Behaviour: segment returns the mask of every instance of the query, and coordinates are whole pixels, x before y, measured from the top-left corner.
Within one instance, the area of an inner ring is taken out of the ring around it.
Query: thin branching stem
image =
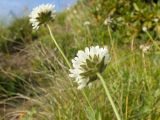
[[[105,90],[105,92],[109,100],[114,111],[117,118],[117,120],[121,120],[121,118],[116,107],[114,102],[109,91],[108,87],[107,87],[103,78],[101,74],[99,73],[97,73],[97,75],[101,82]]]

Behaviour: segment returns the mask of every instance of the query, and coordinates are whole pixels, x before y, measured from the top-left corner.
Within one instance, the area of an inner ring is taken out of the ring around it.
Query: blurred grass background
[[[76,5],[58,13],[55,21],[50,24],[55,37],[68,58],[71,59],[75,56],[78,50],[93,45],[108,46],[112,57],[112,60],[103,75],[110,90],[113,98],[123,119],[124,120],[160,120],[160,20],[160,3],[156,4],[137,0],[132,0],[128,1],[124,0],[79,0]],[[81,92],[76,89],[76,85],[71,78],[68,77],[68,70],[62,58],[51,39],[48,31],[46,27],[42,27],[37,31],[32,30],[28,17],[15,19],[9,26],[0,26],[0,119],[5,120],[75,120],[116,120],[116,119],[108,100],[99,81],[96,81],[91,89],[85,87],[85,91],[89,100],[89,105]],[[151,46],[149,51],[145,53],[138,47],[143,44]],[[110,21],[107,25],[103,23],[106,20]],[[143,31],[143,27],[147,28],[147,32]],[[91,110],[90,105],[93,107],[94,112]]]

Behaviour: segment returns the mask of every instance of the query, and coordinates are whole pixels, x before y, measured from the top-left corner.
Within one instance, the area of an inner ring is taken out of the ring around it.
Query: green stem
[[[152,37],[148,31],[145,31],[150,39],[156,47],[160,50],[159,46],[157,44]]]
[[[66,56],[64,54],[62,50],[59,46],[54,37],[52,33],[49,25],[47,25],[48,28],[52,39],[54,42],[56,46],[65,60],[69,68],[71,68],[71,64],[70,63]],[[90,107],[93,112],[94,112],[94,111],[89,101],[87,96],[86,95],[84,91],[83,94],[86,100]],[[72,81],[71,84],[73,87]],[[77,98],[78,98],[78,97],[77,96]]]
[[[60,47],[56,41],[53,35],[49,25],[47,23],[47,27],[49,31],[50,35],[56,46],[60,52],[66,62],[69,67],[70,69],[71,67],[71,65],[69,61],[65,55]]]
[[[110,43],[112,47],[113,50],[113,39],[111,33],[110,26],[108,24],[108,32],[110,39]]]
[[[116,107],[110,94],[109,90],[106,85],[104,80],[100,73],[97,73],[97,75],[99,78],[105,90],[105,92],[109,100],[114,111],[117,118],[117,120],[121,120],[120,116]]]
[[[94,110],[91,104],[90,103],[88,98],[85,92],[83,91],[82,90],[83,95],[85,98],[89,106],[93,113],[94,114],[95,114]]]

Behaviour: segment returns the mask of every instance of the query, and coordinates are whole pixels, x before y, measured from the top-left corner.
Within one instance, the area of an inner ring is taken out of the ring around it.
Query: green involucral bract
[[[97,56],[95,55],[94,57],[86,60],[86,61],[87,62],[82,65],[81,66],[82,71],[86,71],[80,74],[82,77],[83,78],[89,78],[89,82],[88,83],[97,79],[97,75],[96,74],[97,72],[101,73],[105,70],[106,66],[104,62],[105,58],[104,56],[100,62],[99,58],[100,60],[99,56]]]

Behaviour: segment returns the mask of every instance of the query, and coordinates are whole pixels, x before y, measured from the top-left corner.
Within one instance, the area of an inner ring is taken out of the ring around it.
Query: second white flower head
[[[38,29],[40,25],[44,24],[50,21],[55,19],[55,6],[51,4],[44,4],[40,5],[38,7],[34,8],[30,15],[29,14],[30,20],[31,25],[32,23],[33,29]]]
[[[73,69],[70,69],[70,77],[71,77],[75,78],[77,83],[78,83],[78,89],[81,89],[90,84],[91,84],[91,82],[97,79],[97,75],[96,74],[97,72],[102,73],[105,69],[110,60],[110,56],[107,48],[101,48],[98,46],[93,46],[89,48],[87,46],[84,51],[80,50],[78,51],[77,55],[73,60],[72,58]]]

